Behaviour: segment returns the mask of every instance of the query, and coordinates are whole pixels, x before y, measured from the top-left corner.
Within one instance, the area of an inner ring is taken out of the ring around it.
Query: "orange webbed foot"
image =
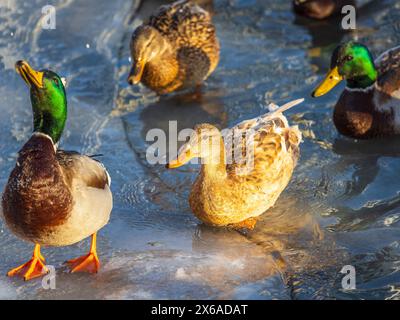
[[[250,230],[250,231],[254,229],[257,223],[257,219],[255,218],[249,218],[239,223],[235,224],[232,225],[233,228],[237,230],[244,229]]]
[[[10,277],[18,276],[22,276],[26,282],[27,281],[39,277],[43,276],[49,272],[49,270],[46,266],[44,257],[40,254],[40,245],[35,245],[34,253],[31,259],[26,263],[18,267],[11,270],[6,275]]]
[[[71,273],[79,272],[83,272],[96,273],[98,272],[100,268],[100,263],[96,253],[90,253],[86,255],[75,259],[70,260],[66,262],[70,267],[71,269]]]
[[[87,255],[74,259],[70,260],[66,262],[70,267],[71,269],[70,273],[81,272],[98,273],[98,272],[100,268],[100,263],[97,255],[96,244],[96,234],[92,234],[92,239],[90,251]]]

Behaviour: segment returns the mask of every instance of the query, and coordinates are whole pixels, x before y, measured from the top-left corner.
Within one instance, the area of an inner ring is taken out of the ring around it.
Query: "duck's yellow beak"
[[[140,59],[136,61],[132,67],[130,73],[128,77],[128,83],[131,85],[137,85],[141,80],[144,71],[145,65],[145,61],[142,59]]]
[[[30,87],[43,88],[43,72],[37,71],[32,68],[26,61],[21,60],[16,62],[15,67],[16,71]]]
[[[331,90],[339,83],[343,80],[343,77],[339,74],[338,67],[334,67],[328,74],[320,85],[313,91],[312,96],[313,97],[318,97],[323,95],[327,93]]]
[[[167,164],[166,167],[168,169],[172,169],[177,168],[185,164],[195,157],[195,156],[189,147],[184,146],[182,150],[179,153],[178,157]]]

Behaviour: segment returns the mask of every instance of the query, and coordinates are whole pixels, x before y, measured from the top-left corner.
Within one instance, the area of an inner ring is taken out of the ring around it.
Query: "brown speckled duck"
[[[245,121],[226,131],[222,134],[217,128],[209,124],[197,125],[188,142],[181,147],[177,158],[168,164],[166,168],[176,168],[182,166],[193,158],[200,158],[202,163],[200,172],[192,188],[189,201],[192,211],[200,220],[209,225],[216,226],[228,226],[251,229],[255,226],[256,218],[274,205],[279,196],[286,187],[290,180],[299,155],[299,145],[301,141],[301,134],[297,127],[290,127],[282,112],[304,100],[297,100],[284,106],[273,112],[257,118]]]
[[[112,207],[112,198],[109,175],[103,165],[90,157],[75,152],[58,150],[58,143],[65,126],[67,115],[67,101],[63,81],[57,74],[49,70],[35,71],[24,61],[18,61],[15,68],[30,88],[31,99],[34,122],[34,132],[19,152],[17,162],[8,179],[2,198],[2,214],[6,224],[15,235],[36,245],[35,246],[32,258],[26,263],[8,272],[8,276],[22,276],[26,281],[38,277],[48,272],[44,259],[40,251],[41,246],[64,246],[74,244],[92,235],[92,243],[89,253],[79,258],[68,261],[72,272],[84,271],[97,272],[100,266],[96,248],[96,232],[108,223]]]
[[[365,45],[350,41],[337,47],[332,56],[331,69],[325,79],[313,93],[313,97],[318,97],[325,94],[343,80],[347,80],[347,85],[336,104],[334,110],[333,121],[339,133],[352,138],[365,139],[389,136],[400,134],[400,46],[385,52],[374,61],[372,55]]]
[[[215,69],[218,65],[220,49],[215,29],[210,14],[199,6],[190,1],[184,0],[160,7],[159,11],[140,26],[133,33],[130,46],[133,66],[127,81],[131,84],[141,83],[160,94],[166,94],[181,89],[199,86]]]
[[[347,5],[351,5],[355,6],[356,4],[355,0],[293,0],[293,6],[296,13],[307,17],[319,20],[328,18],[336,14],[340,13],[343,6]]]

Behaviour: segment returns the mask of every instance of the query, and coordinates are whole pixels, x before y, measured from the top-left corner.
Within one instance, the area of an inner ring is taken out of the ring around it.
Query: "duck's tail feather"
[[[293,126],[290,126],[286,117],[283,113],[288,110],[298,105],[304,101],[304,98],[291,101],[262,116],[262,120],[266,122],[274,122],[273,131],[283,134],[286,142],[286,149],[292,153],[293,157],[297,160],[299,155],[299,149],[298,147],[302,141],[302,134],[297,125]]]
[[[269,106],[270,110],[271,108],[273,110],[269,112],[262,116],[262,119],[267,121],[279,116],[280,115],[284,114],[282,113],[298,105],[304,101],[304,98],[300,98],[302,99],[297,99],[289,102],[279,107],[272,103]]]

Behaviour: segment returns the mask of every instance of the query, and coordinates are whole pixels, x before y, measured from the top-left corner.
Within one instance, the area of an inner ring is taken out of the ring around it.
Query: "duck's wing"
[[[247,179],[252,177],[260,179],[272,164],[282,161],[282,156],[290,155],[295,163],[299,155],[299,150],[298,146],[301,141],[301,134],[297,127],[289,127],[285,116],[281,115],[263,122],[262,117],[247,121],[231,129],[229,133],[230,138],[225,138],[228,159],[227,172],[232,176],[246,175]],[[250,173],[247,176],[246,172]]]
[[[387,51],[377,58],[375,62],[379,75],[377,83],[380,92],[390,97],[394,97],[400,100],[400,46]]]
[[[89,156],[82,155],[73,151],[58,150],[56,156],[59,163],[63,171],[67,183],[71,188],[75,185],[81,185],[93,188],[102,189],[110,186],[111,180],[105,168],[102,163]]]
[[[212,23],[211,15],[204,9],[190,1],[185,0],[183,1],[178,1],[168,5],[161,6],[157,14],[150,17],[149,24],[157,29],[162,34],[167,37],[178,46],[204,47],[204,44],[215,38],[215,28]]]
[[[150,17],[148,24],[154,27],[164,36],[169,40],[178,51],[182,63],[188,66],[196,65],[195,71],[202,70],[207,76],[213,72],[217,66],[219,61],[219,43],[216,34],[216,30],[212,22],[211,14],[202,8],[193,1],[184,0],[175,2],[169,5],[161,6],[157,14]]]
[[[149,18],[148,24],[156,28],[162,34],[168,37],[172,35],[176,37],[178,36],[178,31],[180,25],[188,20],[192,19],[192,22],[196,23],[211,22],[211,18],[210,14],[199,6],[195,4],[191,1],[185,0],[177,1],[171,4],[164,5],[160,7],[157,13],[153,15]]]
[[[83,239],[97,232],[108,223],[113,205],[112,194],[110,188],[110,178],[104,166],[98,161],[87,156],[82,155],[76,152],[58,150],[56,154],[57,160],[61,168],[65,181],[69,188],[72,196],[73,204],[68,219],[61,230],[59,230],[58,238],[62,240],[63,244],[68,243],[74,243]]]
[[[231,129],[224,134],[224,139],[227,152],[227,171],[230,176],[249,181],[267,181],[265,174],[271,178],[275,174],[279,174],[283,166],[289,165],[288,160],[291,162],[290,166],[294,166],[299,156],[299,145],[301,141],[301,133],[296,126],[289,126],[287,119],[282,113],[283,109],[279,111],[267,114],[241,123]],[[276,173],[271,174],[270,169]],[[299,103],[297,100],[293,105]],[[286,108],[285,104],[282,108]]]

